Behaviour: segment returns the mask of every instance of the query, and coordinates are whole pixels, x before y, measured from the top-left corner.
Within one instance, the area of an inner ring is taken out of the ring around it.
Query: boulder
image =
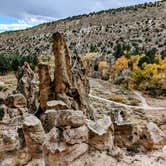
[[[42,153],[42,146],[44,139],[45,133],[41,123],[39,119],[36,117],[32,115],[27,115],[24,119],[23,126],[23,130],[26,143],[27,148],[29,153],[34,158],[40,158]]]
[[[158,127],[155,123],[151,122],[147,123],[145,127],[143,129],[140,136],[140,143],[143,144],[144,147],[149,150],[158,149],[163,147],[166,143],[166,136]]]
[[[79,127],[85,124],[86,118],[86,117],[83,113],[82,111],[74,110],[60,110],[59,112],[58,110],[57,121],[55,123],[56,127],[70,126],[75,127]]]
[[[114,130],[112,122],[109,116],[104,116],[104,118],[102,119],[96,120],[98,121],[93,121],[89,120],[87,121],[87,125],[90,131],[89,132],[89,144],[90,146],[100,150],[105,150],[112,149],[114,145]]]
[[[44,155],[45,163],[46,166],[61,166],[59,165],[71,166],[77,161],[79,160],[80,162],[80,166],[81,166],[85,164],[85,160],[82,160],[83,157],[88,150],[88,145],[85,143],[70,145],[68,145],[64,142],[62,140],[60,136],[60,130],[56,128],[54,128],[46,135],[45,140],[43,146]]]
[[[70,145],[77,144],[84,142],[88,142],[88,129],[85,125],[77,128],[73,128],[65,129],[63,132],[63,141],[67,143],[68,144],[72,144]]]
[[[27,108],[7,108],[7,112],[10,118],[15,118],[16,117],[21,116],[26,113],[28,112]]]
[[[59,100],[52,100],[47,102],[47,107],[46,105],[47,109],[61,110],[69,109],[68,108],[68,107],[63,101]]]
[[[46,110],[46,112],[40,117],[42,118],[40,118],[45,131],[47,134],[54,126],[55,128],[55,124],[57,121],[58,115],[58,111],[56,110]]]

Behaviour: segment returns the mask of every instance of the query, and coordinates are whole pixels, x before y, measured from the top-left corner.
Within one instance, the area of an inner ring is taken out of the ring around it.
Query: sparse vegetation
[[[0,74],[3,74],[10,71],[17,71],[18,67],[23,65],[25,63],[23,62],[28,62],[31,66],[34,69],[38,62],[38,60],[37,56],[29,56],[13,55],[8,55],[2,54],[4,55],[0,55]]]

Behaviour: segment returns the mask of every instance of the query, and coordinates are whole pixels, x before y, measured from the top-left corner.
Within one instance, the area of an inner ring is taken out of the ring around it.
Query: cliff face
[[[142,49],[146,49],[150,48],[155,47],[160,51],[164,50],[166,42],[165,40],[166,36],[166,9],[165,11],[166,4],[166,0],[161,2],[157,2],[154,4],[150,4],[142,5],[134,7],[130,7],[122,9],[104,11],[97,13],[70,18],[40,25],[33,28],[21,31],[9,32],[4,33],[0,34],[0,53],[27,55],[31,55],[35,54],[39,55],[48,54],[51,52],[51,44],[50,46],[51,35],[53,32],[58,31],[64,33],[68,40],[69,46],[75,53],[84,54],[90,51],[97,51],[105,53],[112,51],[114,47],[119,40],[126,43],[130,43],[132,47],[136,47]]]

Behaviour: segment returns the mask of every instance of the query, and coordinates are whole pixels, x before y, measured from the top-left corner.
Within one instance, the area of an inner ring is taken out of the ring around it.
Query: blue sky
[[[52,21],[71,16],[86,13],[103,10],[106,9],[115,8],[137,4],[139,4],[147,2],[153,2],[157,0],[5,0],[0,0],[1,1],[2,1],[0,7],[0,32],[4,32],[5,31],[23,29],[37,25],[46,22]]]

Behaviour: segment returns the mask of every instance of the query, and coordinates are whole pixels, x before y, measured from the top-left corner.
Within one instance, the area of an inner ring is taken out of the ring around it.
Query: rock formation
[[[55,33],[53,36],[53,50],[55,61],[54,76],[50,75],[49,66],[45,63],[38,64],[39,84],[37,84],[36,76],[27,63],[25,63],[23,67],[20,68],[16,74],[18,81],[17,88],[14,94],[9,95],[5,100],[0,99],[0,155],[5,152],[13,152],[17,150],[24,149],[26,154],[32,158],[28,165],[40,165],[42,163],[47,166],[76,166],[93,165],[94,161],[88,158],[95,156],[98,153],[112,156],[116,156],[120,155],[120,151],[117,147],[123,147],[129,150],[133,149],[136,151],[138,147],[142,147],[147,150],[162,148],[166,142],[166,138],[163,132],[159,129],[155,123],[150,122],[143,110],[137,109],[133,111],[122,106],[114,109],[115,104],[108,107],[109,103],[101,103],[100,98],[95,99],[97,104],[96,108],[101,109],[106,108],[106,111],[100,110],[98,114],[95,116],[95,120],[89,118],[91,114],[90,104],[88,95],[90,89],[85,70],[79,57],[70,56],[66,41],[60,33]],[[38,114],[38,118],[35,116],[36,110]],[[111,164],[104,162],[108,165]]]
[[[27,112],[32,113],[33,113],[37,111],[38,107],[38,92],[37,79],[34,73],[27,62],[25,62],[23,66],[18,70],[16,74],[17,82],[17,86],[16,93],[19,93],[23,94],[27,101],[27,106],[29,111]]]
[[[61,34],[57,32],[57,33],[53,34],[52,39],[53,37],[53,50],[55,61],[54,79],[52,82],[49,73],[49,69],[47,64],[39,64],[39,74],[40,86],[39,84],[40,92],[40,105],[42,109],[46,109],[46,107],[47,101],[54,100],[60,100],[64,102],[68,107],[68,108],[81,110],[86,113],[89,109],[89,106],[88,95],[90,87],[83,66],[79,57],[71,57],[65,40]]]
[[[95,148],[99,150],[108,150],[113,149],[114,145],[114,129],[113,124],[110,118],[111,117],[105,116],[101,119],[99,119],[95,122],[91,120],[89,120],[87,121],[87,125],[89,129],[89,142],[90,146]]]
[[[32,115],[29,115],[24,118],[23,126],[23,130],[26,143],[26,147],[28,148],[29,155],[30,153],[33,158],[41,158],[42,150],[42,146],[44,139],[44,137],[45,133],[41,123],[39,119],[36,117]]]
[[[45,162],[46,166],[60,165],[64,165],[68,166],[69,165],[73,165],[76,163],[81,166],[85,164],[84,158],[86,155],[88,151],[88,129],[85,124],[85,117],[81,112],[72,110],[59,110],[57,120],[55,126],[58,126],[53,128],[52,128],[48,134],[46,136],[43,146]]]
[[[40,106],[43,110],[44,113],[41,117],[42,123],[47,133],[43,146],[44,156],[46,165],[72,165],[77,163],[77,165],[84,165],[85,163],[84,158],[86,157],[88,150],[88,129],[86,125],[86,116],[89,110],[89,102],[88,98],[89,88],[89,83],[87,78],[85,74],[85,70],[79,58],[70,56],[68,48],[65,40],[60,33],[56,33],[52,35],[53,41],[53,50],[55,61],[54,75],[54,79],[52,80],[49,74],[48,65],[44,64],[39,64],[39,78],[40,82],[39,86],[40,92]]]
[[[48,100],[49,100],[51,92],[51,78],[49,74],[49,69],[48,64],[42,63],[41,62],[38,66],[38,71],[40,83],[39,84],[39,96],[40,106],[42,110],[46,110],[46,105]]]

